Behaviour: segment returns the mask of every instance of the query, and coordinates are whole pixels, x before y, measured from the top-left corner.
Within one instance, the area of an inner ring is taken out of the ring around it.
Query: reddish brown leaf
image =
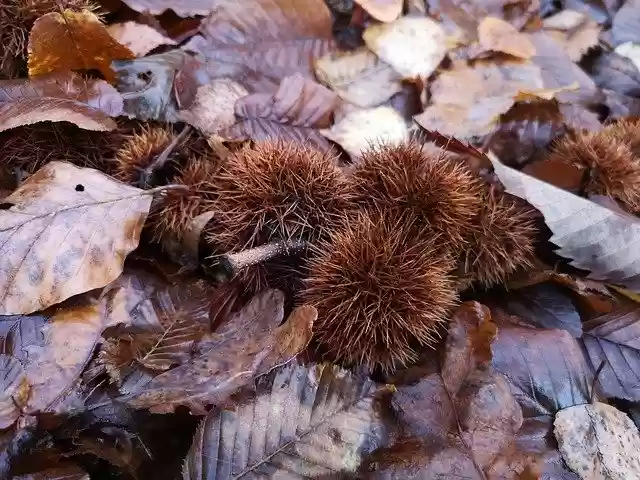
[[[357,3],[375,19],[384,22],[391,22],[398,18],[402,12],[403,4],[403,0],[356,0]]]
[[[72,466],[68,467],[62,467],[43,470],[39,472],[17,476],[11,477],[15,480],[90,480],[90,476],[76,466]]]
[[[0,81],[0,131],[44,121],[65,121],[74,123],[80,127],[91,130],[111,130],[116,128],[115,122],[110,117],[122,115],[123,103],[122,95],[107,83],[101,80],[86,80],[72,72],[63,72],[26,80],[8,80]]]
[[[75,12],[71,10],[66,10],[61,13],[55,12],[44,15],[36,20],[30,32],[28,48],[29,52],[28,64],[30,77],[59,71],[74,70],[86,70],[95,69],[100,71],[108,81],[112,82],[115,77],[110,65],[113,60],[125,60],[135,58],[134,54],[127,48],[115,41],[96,15],[86,10]]]
[[[503,20],[493,17],[485,17],[478,27],[478,37],[479,45],[483,52],[488,52],[488,51],[505,53],[523,59],[528,59],[532,57],[536,51],[534,46],[524,34],[520,34],[512,25]]]
[[[201,29],[204,38],[197,39],[189,45],[208,59],[208,71],[214,78],[229,77],[242,83],[250,90],[257,89],[274,93],[267,85],[276,86],[286,77],[299,73],[307,78],[313,78],[313,61],[334,49],[331,15],[323,0],[296,1],[292,0],[259,0],[251,3],[250,9],[245,2],[222,2],[214,13],[202,22]],[[256,74],[264,79],[254,83],[247,77]]]
[[[230,320],[225,333],[211,339],[207,346],[200,345],[199,349],[202,353],[191,361],[157,376],[121,399],[134,408],[147,408],[156,413],[172,412],[177,405],[186,405],[196,412],[204,412],[203,407],[209,404],[222,405],[231,394],[251,380],[290,360],[297,352],[292,351],[291,330],[302,336],[310,334],[308,315],[293,315],[282,327],[277,328],[283,316],[283,294],[276,290],[268,290],[254,298]],[[309,338],[294,342],[297,348],[308,342]],[[296,325],[287,325],[288,321]]]
[[[231,127],[220,132],[221,136],[235,140],[242,140],[246,139],[261,140],[272,138],[283,138],[294,141],[308,142],[320,149],[327,150],[331,147],[329,143],[317,130],[330,127],[333,113],[339,102],[338,96],[321,85],[305,78],[301,74],[283,78],[279,89],[275,95],[256,93],[240,99],[235,103],[235,113],[241,120]]]
[[[602,362],[606,362],[598,377],[598,381],[607,397],[623,398],[634,401],[640,400],[640,310],[620,310],[585,322],[583,326],[585,332],[582,340],[592,367],[594,370],[599,368]]]

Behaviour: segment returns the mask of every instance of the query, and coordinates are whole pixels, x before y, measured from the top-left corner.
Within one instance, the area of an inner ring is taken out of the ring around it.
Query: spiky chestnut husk
[[[628,139],[624,133],[628,126],[616,131],[616,127],[613,125],[598,132],[583,133],[564,137],[553,146],[549,159],[551,161],[560,161],[584,170],[584,190],[587,195],[606,195],[620,201],[631,213],[640,214],[640,158],[635,156]]]
[[[279,140],[268,140],[245,147],[229,156],[220,172],[221,192],[217,206],[223,228],[212,234],[210,240],[226,251],[235,251],[264,244],[274,240],[314,240],[331,228],[350,203],[349,185],[342,171],[336,166],[334,157],[301,144]]]
[[[313,249],[313,255],[309,261],[309,274],[302,297],[303,301],[317,307],[319,315],[314,327],[315,337],[321,349],[336,359],[351,364],[362,364],[372,369],[379,368],[389,370],[416,360],[419,354],[415,347],[435,345],[439,327],[447,320],[449,311],[457,303],[454,281],[450,274],[455,264],[454,260],[440,251],[436,244],[443,239],[423,235],[415,236],[415,229],[408,217],[389,210],[380,212],[353,212],[341,227],[329,233],[328,239],[319,242]]]
[[[366,150],[350,176],[358,203],[368,206],[406,212],[414,217],[418,228],[428,227],[436,234],[442,234],[451,248],[458,253],[466,246],[466,232],[481,206],[482,184],[468,167],[453,157],[427,150],[423,145],[413,141],[397,145],[386,145],[376,146]]]
[[[471,231],[470,244],[462,257],[463,265],[467,280],[483,287],[490,287],[497,284],[504,283],[508,276],[518,270],[532,267],[534,258],[536,237],[538,233],[533,210],[524,206],[511,196],[497,192],[494,188],[490,187],[485,192],[483,205]]]
[[[58,12],[62,9],[69,9],[75,11],[81,11],[85,9],[92,11],[97,9],[96,4],[88,0],[1,0],[0,5],[0,77],[9,78],[15,78],[26,72],[27,45],[30,30],[35,20],[42,15],[53,12]]]
[[[122,135],[119,131],[107,132],[90,131],[81,129],[73,124],[65,122],[40,122],[32,125],[23,126],[8,130],[0,133],[0,163],[32,173],[51,161],[67,161],[83,167],[88,167],[106,171],[106,159],[112,157],[122,141]]]
[[[112,175],[120,181],[134,185],[138,185],[141,177],[144,172],[169,145],[175,136],[175,133],[169,128],[161,126],[144,127],[126,138],[120,149],[116,153],[113,159]]]
[[[615,138],[616,138],[626,143],[630,148],[633,155],[640,161],[640,119],[622,119],[604,128],[603,131]]]

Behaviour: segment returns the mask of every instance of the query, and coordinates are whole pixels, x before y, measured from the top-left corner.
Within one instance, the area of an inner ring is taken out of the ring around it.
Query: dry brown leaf
[[[502,52],[523,59],[530,59],[536,52],[535,48],[526,35],[521,34],[512,25],[501,19],[493,17],[485,17],[478,27],[478,40],[480,48],[484,51]]]
[[[30,388],[23,366],[16,358],[9,355],[0,354],[0,430],[8,428],[17,420],[26,404],[28,399]]]
[[[543,24],[545,32],[561,44],[568,55],[574,62],[578,62],[587,51],[599,44],[599,38],[602,28],[599,24],[589,18],[587,14],[571,10],[563,10],[555,15],[544,19]]]
[[[126,255],[138,246],[140,234],[153,198],[148,192],[123,184],[96,170],[78,167],[64,162],[51,162],[26,180],[17,190],[3,200],[4,209],[0,211],[0,270],[3,274],[0,280],[0,315],[35,312],[60,302],[74,295],[107,285],[120,275]]]
[[[168,10],[175,12],[179,17],[192,17],[202,15],[207,15],[214,11],[229,0],[132,0],[123,0],[123,3],[135,11],[142,13],[147,13],[153,15],[159,15]],[[253,3],[252,0],[233,0],[236,2],[244,5],[248,8],[247,4]]]
[[[122,397],[123,401],[133,408],[147,408],[154,413],[170,413],[179,405],[186,405],[195,412],[206,412],[203,407],[209,404],[222,405],[235,391],[255,378],[288,361],[299,352],[294,350],[298,348],[304,348],[310,339],[312,315],[299,313],[291,316],[283,326],[277,327],[283,316],[283,294],[276,290],[267,290],[255,297],[225,325],[224,333],[220,332],[207,344],[199,346],[200,355],[191,361],[157,376],[148,383]]]
[[[283,79],[275,95],[257,93],[244,97],[235,103],[235,115],[241,119],[236,124],[220,132],[220,136],[228,139],[237,140],[254,139],[252,140],[281,139],[309,143],[321,150],[329,150],[331,146],[318,130],[330,126],[333,114],[340,102],[339,97],[332,91],[300,74],[297,74]]]
[[[354,51],[338,52],[327,55],[317,60],[314,66],[316,75],[321,82],[329,87],[345,100],[363,108],[378,106],[402,90],[401,76],[387,64],[383,62],[373,53],[367,49],[362,48]]]
[[[231,126],[237,121],[233,111],[237,101],[250,94],[243,86],[230,78],[213,79],[211,83],[203,85],[198,88],[194,102],[189,109],[178,112],[178,119],[195,127],[207,135],[215,135],[221,130]]]
[[[553,234],[549,241],[560,247],[555,253],[572,260],[571,264],[579,268],[591,271],[590,278],[605,280],[615,283],[621,283],[633,289],[640,289],[640,260],[638,256],[640,241],[640,221],[628,215],[622,215],[610,209],[556,187],[506,166],[493,157],[492,161],[496,173],[508,192],[526,200],[543,214],[546,223]]]
[[[362,458],[386,441],[388,434],[375,400],[390,389],[328,363],[304,365],[293,361],[258,381],[257,396],[247,403],[225,410],[214,408],[199,427],[183,467],[183,480],[204,480],[212,478],[248,479],[253,478],[322,478],[355,475]]]
[[[73,123],[82,128],[103,131],[116,129],[116,123],[110,118],[123,114],[123,100],[121,94],[104,80],[86,80],[73,72],[62,72],[38,77],[33,79],[8,80],[0,81],[0,131],[44,121],[64,121]]]
[[[341,120],[330,128],[321,131],[322,135],[337,143],[348,152],[354,160],[358,158],[362,151],[375,144],[382,143],[397,144],[409,139],[409,132],[407,124],[400,114],[391,107],[381,106],[369,109],[356,110],[349,113]]]
[[[636,68],[640,71],[640,45],[635,43],[627,42],[619,45],[615,48],[615,53],[619,55],[627,58],[632,61]]]
[[[89,361],[105,328],[119,324],[127,324],[131,322],[131,304],[141,297],[134,290],[116,287],[108,290],[97,299],[87,294],[77,306],[69,306],[61,309],[44,325],[41,331],[42,339],[40,344],[26,346],[28,354],[25,364],[26,376],[32,388],[26,409],[30,413],[56,411],[58,406],[72,388]]]
[[[115,79],[115,74],[110,65],[113,60],[124,60],[136,58],[134,54],[126,47],[114,40],[96,15],[89,11],[75,12],[71,10],[66,10],[62,13],[56,12],[45,14],[36,20],[30,32],[28,48],[29,54],[28,58],[29,76],[35,76],[59,71],[72,70],[86,70],[95,69],[100,71],[104,76],[106,80],[112,83]]]
[[[397,19],[402,12],[403,6],[403,0],[355,0],[358,4],[374,18],[382,22],[391,22]]]
[[[378,24],[368,27],[363,34],[363,38],[368,47],[384,61],[390,65],[401,75],[406,78],[426,78],[431,75],[447,53],[447,48],[445,32],[437,22],[426,17],[403,17],[388,24]]]
[[[162,45],[177,45],[174,40],[165,36],[150,26],[132,21],[114,24],[107,26],[108,33],[120,44],[128,48],[136,57],[141,57],[147,54],[152,50]]]

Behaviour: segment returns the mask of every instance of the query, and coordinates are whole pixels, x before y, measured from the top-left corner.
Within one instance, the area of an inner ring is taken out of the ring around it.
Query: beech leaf
[[[28,398],[30,387],[23,366],[16,358],[9,355],[0,354],[0,429],[5,429],[9,427],[17,420],[26,404]]]
[[[640,221],[628,215],[622,215],[610,209],[578,196],[506,166],[494,158],[492,162],[496,173],[508,192],[526,200],[541,212],[547,225],[554,235],[549,240],[560,248],[555,252],[571,261],[572,266],[590,271],[590,278],[624,284],[631,289],[640,289],[640,259],[637,254],[640,243]]]
[[[181,17],[191,17],[200,15],[205,16],[218,8],[227,0],[133,0],[125,0],[122,2],[135,11],[142,13],[147,13],[153,15],[159,15],[168,10],[171,10]],[[237,0],[246,6],[247,0]]]
[[[114,24],[107,27],[108,32],[117,42],[126,47],[137,57],[141,57],[147,54],[152,50],[162,45],[176,45],[175,41],[165,36],[150,26],[132,21]]]
[[[202,480],[212,478],[312,478],[340,474],[355,473],[364,455],[381,445],[386,438],[386,430],[374,405],[375,397],[387,389],[336,366],[325,364],[302,365],[295,361],[275,370],[258,381],[256,396],[248,403],[237,406],[230,410],[213,409],[199,426],[184,464],[183,480]]]
[[[220,338],[213,338],[207,349],[202,345],[198,348],[202,353],[191,361],[157,376],[148,383],[122,397],[132,408],[148,408],[155,413],[172,412],[177,405],[189,406],[194,412],[205,412],[203,407],[209,404],[222,405],[228,397],[253,379],[288,361],[298,353],[299,349],[304,348],[310,339],[310,321],[313,317],[292,314],[284,325],[278,328],[283,316],[283,294],[276,290],[268,290],[256,296],[230,320]],[[296,340],[292,332],[303,337]]]
[[[484,51],[489,51],[505,53],[523,59],[530,59],[536,52],[535,48],[526,35],[520,33],[509,23],[501,19],[493,17],[487,17],[482,20],[478,27],[478,39],[480,48]]]
[[[586,321],[583,326],[584,334],[582,340],[593,369],[600,368],[601,363],[605,362],[598,377],[598,381],[607,397],[615,397],[636,401],[640,400],[640,309],[618,311]]]
[[[0,283],[0,314],[21,314],[35,312],[80,293],[107,285],[121,274],[126,255],[138,246],[140,234],[153,198],[148,192],[123,184],[96,170],[78,167],[64,162],[51,162],[26,180],[17,190],[3,200],[5,206],[11,207],[0,210],[0,269],[3,273]]]
[[[134,54],[126,47],[120,44],[111,36],[106,28],[95,14],[87,10],[80,12],[66,10],[61,13],[55,12],[44,14],[36,20],[30,32],[28,49],[29,53],[28,64],[30,77],[65,70],[86,70],[95,69],[100,71],[108,81],[113,82],[115,77],[110,65],[113,60],[125,60],[135,58]]]
[[[397,19],[401,15],[403,7],[403,0],[356,0],[357,3],[374,18],[382,22],[391,22]]]
[[[121,115],[123,111],[123,98],[111,85],[102,80],[86,80],[73,72],[62,72],[48,75],[43,75],[33,79],[7,80],[0,80],[0,131],[44,121],[71,122],[84,129],[104,131],[115,129],[117,124],[109,117]]]
[[[329,143],[318,131],[318,129],[330,127],[333,113],[340,101],[337,95],[323,86],[298,74],[283,79],[275,95],[258,93],[243,97],[235,102],[235,115],[241,119],[236,124],[220,132],[221,136],[234,140],[242,140],[249,139],[258,140],[282,138],[303,143],[309,142],[317,148],[328,151],[331,147]]]

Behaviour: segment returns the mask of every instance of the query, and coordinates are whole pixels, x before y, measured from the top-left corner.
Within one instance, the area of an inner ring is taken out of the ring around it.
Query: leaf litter
[[[364,0],[354,2],[283,0],[221,2],[146,0],[35,2],[13,0],[0,7],[0,189],[0,478],[323,478],[348,475],[359,478],[631,478],[636,470],[639,387],[637,217],[640,203],[640,118],[637,1],[556,3]],[[332,310],[309,289],[312,280],[345,299]],[[424,298],[442,314],[424,311]],[[344,356],[344,344],[363,350]]]

